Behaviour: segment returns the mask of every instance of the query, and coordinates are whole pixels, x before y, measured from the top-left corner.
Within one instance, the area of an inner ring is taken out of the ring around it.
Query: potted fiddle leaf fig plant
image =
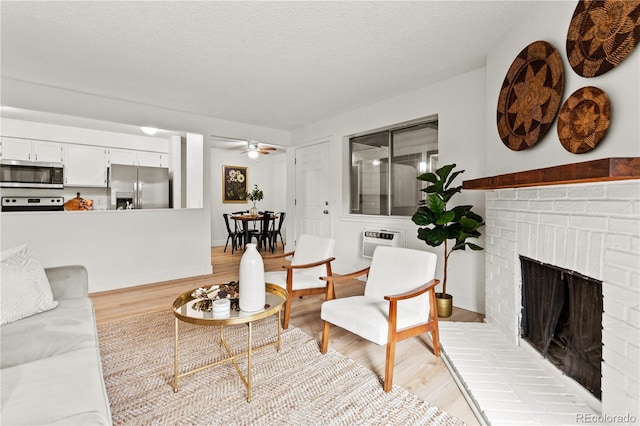
[[[447,293],[447,274],[449,257],[454,251],[467,249],[476,250],[482,250],[483,248],[469,241],[470,238],[478,238],[482,234],[477,230],[485,224],[482,217],[472,211],[473,205],[461,205],[451,208],[447,205],[455,195],[461,192],[462,186],[452,186],[454,181],[464,170],[453,171],[457,164],[450,164],[440,168],[434,173],[424,173],[416,178],[420,180],[428,182],[427,187],[420,190],[427,194],[427,198],[420,201],[418,208],[411,220],[419,226],[418,238],[430,246],[437,247],[444,244],[444,274],[442,282],[442,292],[436,294],[438,317],[451,317],[453,297]]]

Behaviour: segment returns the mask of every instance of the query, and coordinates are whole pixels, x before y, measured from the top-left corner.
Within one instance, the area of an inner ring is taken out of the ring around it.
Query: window
[[[351,137],[349,140],[351,161],[350,190],[351,207],[350,212],[354,214],[408,216],[413,215],[423,194],[420,190],[425,183],[416,179],[420,174],[437,170],[438,148],[438,122],[436,118],[415,124],[383,130],[368,134]]]

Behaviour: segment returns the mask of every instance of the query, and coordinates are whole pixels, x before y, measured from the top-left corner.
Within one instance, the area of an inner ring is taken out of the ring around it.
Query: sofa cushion
[[[98,347],[90,347],[2,369],[0,373],[1,391],[1,412],[2,424],[13,425],[31,424],[36,425],[64,424],[69,425],[111,425],[111,416],[106,391],[104,385]]]
[[[76,265],[67,265],[58,267],[46,268],[45,272],[49,281],[54,300],[59,301],[63,299],[88,297],[88,271],[84,266]]]
[[[43,267],[36,254],[27,244],[18,247],[2,251],[1,258],[1,304],[0,308],[1,324],[6,324],[42,312],[55,308],[58,304],[53,299],[51,288]]]
[[[0,330],[0,338],[2,342],[0,349],[0,365],[4,368],[84,348],[98,346],[94,314],[90,298],[61,299],[57,308],[53,310],[31,316],[2,326]]]

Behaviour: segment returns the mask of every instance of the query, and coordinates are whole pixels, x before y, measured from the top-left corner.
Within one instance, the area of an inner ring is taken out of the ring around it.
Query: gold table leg
[[[277,332],[277,352],[280,352],[281,346],[281,314],[282,310],[278,310]]]
[[[248,352],[247,359],[248,363],[247,380],[247,402],[251,402],[251,396],[252,362],[252,322],[248,322]]]
[[[175,319],[175,329],[174,352],[174,371],[173,390],[175,394],[178,390],[178,325],[179,321],[177,317]]]
[[[247,351],[234,355],[226,341],[224,335],[224,325],[220,325],[220,345],[225,347],[228,357],[223,359],[189,371],[179,375],[178,357],[179,339],[179,335],[178,326],[179,320],[176,316],[175,323],[174,360],[174,371],[173,388],[174,392],[178,392],[178,382],[179,378],[201,371],[222,363],[230,361],[233,363],[236,370],[243,383],[247,389],[247,402],[251,402],[252,392],[252,354],[253,350],[252,345],[252,322],[247,322],[248,330],[247,344],[248,346]],[[260,346],[256,350],[262,349],[271,346],[276,346],[278,352],[280,352],[281,344],[281,310],[278,311],[277,332],[277,341]],[[237,361],[238,358],[247,354],[247,373],[245,377]]]

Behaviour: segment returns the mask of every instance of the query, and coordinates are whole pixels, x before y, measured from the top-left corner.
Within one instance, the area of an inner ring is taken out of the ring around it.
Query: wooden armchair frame
[[[295,296],[300,297],[318,294],[328,294],[326,287],[319,287],[294,290],[293,287],[293,271],[297,269],[306,269],[324,265],[326,265],[326,272],[328,276],[332,275],[331,263],[336,257],[331,257],[326,259],[311,263],[296,265],[283,265],[282,268],[286,270],[287,274],[286,281],[286,288],[288,295],[284,310],[283,323],[283,329],[288,329],[292,300]],[[265,259],[272,259],[288,257],[294,255],[296,251],[287,252],[287,253],[265,257]]]
[[[434,355],[440,356],[440,347],[435,288],[441,281],[434,279],[413,290],[400,294],[384,296],[384,299],[389,301],[388,328],[388,335],[386,353],[384,383],[383,388],[385,392],[389,392],[392,386],[396,347],[397,342],[431,331]],[[421,295],[429,291],[429,301],[430,309],[428,322],[397,330],[397,324],[398,301],[410,299]],[[363,275],[368,275],[369,267],[359,271],[343,275],[320,277],[327,282],[327,300],[335,299],[335,287],[334,283],[338,281],[351,280]],[[330,323],[323,320],[321,347],[321,353],[325,354],[328,350]]]

